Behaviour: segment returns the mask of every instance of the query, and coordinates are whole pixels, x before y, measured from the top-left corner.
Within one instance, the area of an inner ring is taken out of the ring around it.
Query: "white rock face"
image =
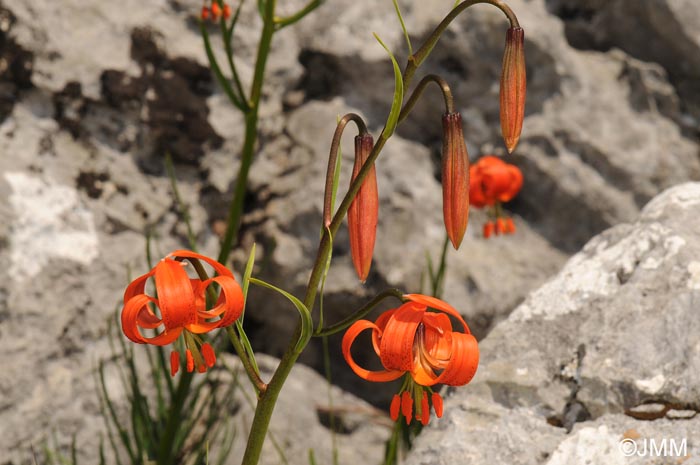
[[[51,184],[37,177],[33,177],[22,172],[6,172],[4,176],[12,190],[9,200],[16,216],[10,226],[10,237],[12,268],[10,274],[17,282],[22,282],[37,275],[52,259],[65,259],[88,265],[96,258],[99,252],[99,243],[92,213],[80,201],[77,191],[71,187]]]

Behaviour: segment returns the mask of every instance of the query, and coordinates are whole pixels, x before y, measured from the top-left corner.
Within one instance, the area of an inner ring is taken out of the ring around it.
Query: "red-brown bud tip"
[[[521,133],[524,114],[526,91],[526,74],[524,50],[524,30],[519,27],[510,27],[507,32],[500,84],[500,118],[503,138],[508,152],[512,153],[517,145]]]
[[[201,10],[201,19],[203,20],[207,20],[210,16],[210,11],[208,7],[204,6],[203,6]]]
[[[443,214],[446,231],[455,250],[459,248],[467,227],[469,207],[469,159],[463,133],[461,115],[457,113],[448,113],[443,116],[442,178],[443,196]]]
[[[352,261],[359,279],[364,283],[369,273],[375,243],[379,201],[375,166],[372,166],[370,171],[364,180],[348,211],[348,226]],[[368,134],[355,137],[355,161],[353,169],[352,180],[356,178],[365,162],[368,158],[374,145],[372,136]]]
[[[228,20],[231,16],[231,7],[227,4],[225,4],[223,8],[223,15],[224,19]]]

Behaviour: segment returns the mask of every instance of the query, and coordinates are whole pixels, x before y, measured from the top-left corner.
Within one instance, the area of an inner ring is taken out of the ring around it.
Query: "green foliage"
[[[375,32],[374,36],[376,39],[389,55],[393,66],[395,78],[395,89],[393,97],[391,109],[382,135],[385,138],[389,138],[394,132],[397,125],[403,102],[403,80],[400,68],[394,56],[386,45],[382,41]]]
[[[138,346],[139,353],[145,353],[147,359],[146,370],[139,370],[132,345],[125,342],[118,329],[117,317],[108,330],[112,349],[112,358],[100,362],[97,374],[102,413],[107,431],[109,447],[118,465],[124,463],[134,465],[159,465],[174,464],[193,465],[222,464],[230,453],[235,433],[233,422],[227,411],[230,401],[239,386],[236,375],[232,374],[233,382],[225,383],[216,378],[213,371],[198,375],[195,383],[193,373],[182,372],[175,380],[170,376],[168,361],[163,347]],[[116,374],[122,392],[127,392],[129,410],[128,415],[122,415],[108,388]],[[209,444],[219,445],[217,458],[212,462],[209,453]],[[100,447],[100,456],[104,457],[104,449]]]

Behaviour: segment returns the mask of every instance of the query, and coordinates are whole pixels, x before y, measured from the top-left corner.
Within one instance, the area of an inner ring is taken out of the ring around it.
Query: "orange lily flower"
[[[399,307],[384,312],[374,323],[368,320],[358,320],[345,333],[342,343],[342,351],[346,361],[354,372],[363,379],[375,382],[391,381],[406,375],[406,379],[399,393],[394,396],[390,409],[391,418],[396,421],[401,413],[409,424],[412,419],[415,405],[415,418],[427,425],[429,417],[428,392],[431,392],[431,403],[438,417],[442,417],[442,399],[438,393],[432,391],[431,386],[442,384],[457,386],[466,384],[473,378],[478,366],[479,354],[477,342],[461,315],[450,305],[433,297],[417,294],[408,294],[403,297],[409,301]],[[371,371],[361,367],[352,358],[351,347],[358,335],[366,329],[371,329],[373,347],[385,369],[378,371]],[[450,315],[462,325],[463,331],[453,331]],[[439,312],[428,312],[429,308]]]
[[[483,230],[483,236],[487,239],[492,233],[499,234],[510,234],[515,232],[515,225],[512,219],[503,216],[502,203],[512,200],[521,190],[523,183],[523,174],[517,166],[507,163],[495,156],[484,156],[470,167],[470,192],[469,196],[470,204],[477,208],[488,207],[489,215],[493,220],[486,223]]]
[[[214,365],[216,357],[213,348],[208,343],[204,343],[198,335],[209,332],[214,329],[231,325],[241,315],[244,301],[242,291],[231,271],[211,258],[186,250],[173,251],[150,271],[131,282],[124,294],[124,306],[121,316],[122,329],[126,337],[135,343],[148,344],[163,346],[172,343],[182,335],[185,341],[186,351],[186,368],[189,373],[196,367],[201,372]],[[185,270],[183,259],[198,260],[206,262],[214,269],[218,276],[205,280],[190,278]],[[206,292],[215,282],[220,290],[216,304],[210,309],[206,308]],[[172,351],[171,356],[171,376],[178,371],[180,358],[178,351]],[[154,281],[157,298],[145,294],[146,282],[152,277]],[[163,328],[156,335],[149,337],[143,335],[141,329],[156,330]],[[159,312],[154,311],[154,306]]]

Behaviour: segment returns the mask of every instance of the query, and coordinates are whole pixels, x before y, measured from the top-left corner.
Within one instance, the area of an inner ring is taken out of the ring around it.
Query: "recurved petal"
[[[488,200],[484,194],[482,178],[481,173],[474,170],[470,174],[469,197],[469,204],[477,208],[482,208],[488,204]]]
[[[154,302],[154,299],[144,294],[139,294],[126,301],[121,314],[121,320],[122,330],[127,338],[136,343],[145,343],[145,341],[138,330],[137,325],[137,319],[139,314],[144,307],[147,307],[149,302]]]
[[[182,333],[182,328],[178,328],[168,331],[167,329],[154,337],[144,337],[140,332],[138,328],[139,316],[146,312],[150,312],[148,305],[149,302],[157,303],[156,300],[148,296],[142,294],[133,297],[126,303],[121,315],[122,329],[126,337],[137,343],[145,343],[157,345],[166,345],[171,343]],[[149,325],[146,328],[153,328],[157,326]]]
[[[377,325],[367,320],[359,320],[349,327],[343,338],[341,347],[344,358],[353,371],[359,376],[367,381],[380,382],[392,381],[404,375],[402,371],[394,370],[370,371],[359,366],[354,360],[351,353],[351,347],[355,340],[361,332],[367,329],[378,331]]]
[[[447,314],[439,313],[426,312],[423,317],[423,326],[424,324],[423,338],[421,345],[424,349],[424,356],[430,363],[436,367],[441,366],[443,361],[448,360],[451,354],[452,346],[451,336],[452,332],[452,325]]]
[[[522,187],[523,183],[523,176],[521,170],[517,166],[510,164],[507,165],[507,170],[510,177],[508,188],[503,191],[499,196],[499,201],[503,202],[507,202],[511,200],[518,194]]]
[[[233,274],[230,270],[220,263],[208,257],[191,251],[185,250],[176,250],[168,255],[174,257],[186,258],[190,258],[199,260],[203,261],[212,266],[218,275],[225,276],[229,276],[233,278]]]
[[[479,353],[477,341],[471,334],[453,333],[452,338],[453,345],[451,358],[449,363],[445,369],[435,381],[435,384],[444,384],[456,386],[467,384],[473,377],[477,370],[479,359]]]
[[[389,319],[381,337],[380,352],[380,356],[383,366],[389,370],[411,371],[414,357],[413,350],[413,345],[418,327],[426,310],[425,306],[411,302],[407,302],[397,309],[393,316]]]
[[[511,191],[514,180],[511,170],[508,167],[508,165],[503,165],[499,166],[494,166],[486,168],[482,171],[482,181],[485,194],[487,198],[499,199],[505,194]]]
[[[144,294],[146,281],[155,274],[155,268],[147,273],[135,279],[130,283],[126,289],[123,297],[123,301],[126,302],[136,295],[140,294]]]
[[[443,312],[454,317],[462,324],[465,331],[468,335],[470,332],[469,327],[457,310],[447,303],[434,297],[420,294],[405,294],[403,297],[411,301]]]
[[[218,276],[206,281],[202,291],[206,293],[206,287],[212,283],[217,283],[221,289],[221,293],[217,305],[208,311],[197,311],[198,319],[209,319],[221,316],[220,320],[216,321],[217,327],[225,327],[233,323],[241,315],[244,304],[244,299],[242,291],[236,280],[229,276]]]
[[[186,325],[195,323],[197,318],[196,313],[196,304],[192,285],[188,276],[181,263],[165,258],[155,268],[155,280],[161,313],[166,329],[182,328]]]
[[[385,328],[387,323],[393,315],[397,309],[391,309],[384,312],[379,316],[375,322],[376,328],[378,329],[372,332],[372,341],[375,352],[379,357],[380,351],[381,337]]]

